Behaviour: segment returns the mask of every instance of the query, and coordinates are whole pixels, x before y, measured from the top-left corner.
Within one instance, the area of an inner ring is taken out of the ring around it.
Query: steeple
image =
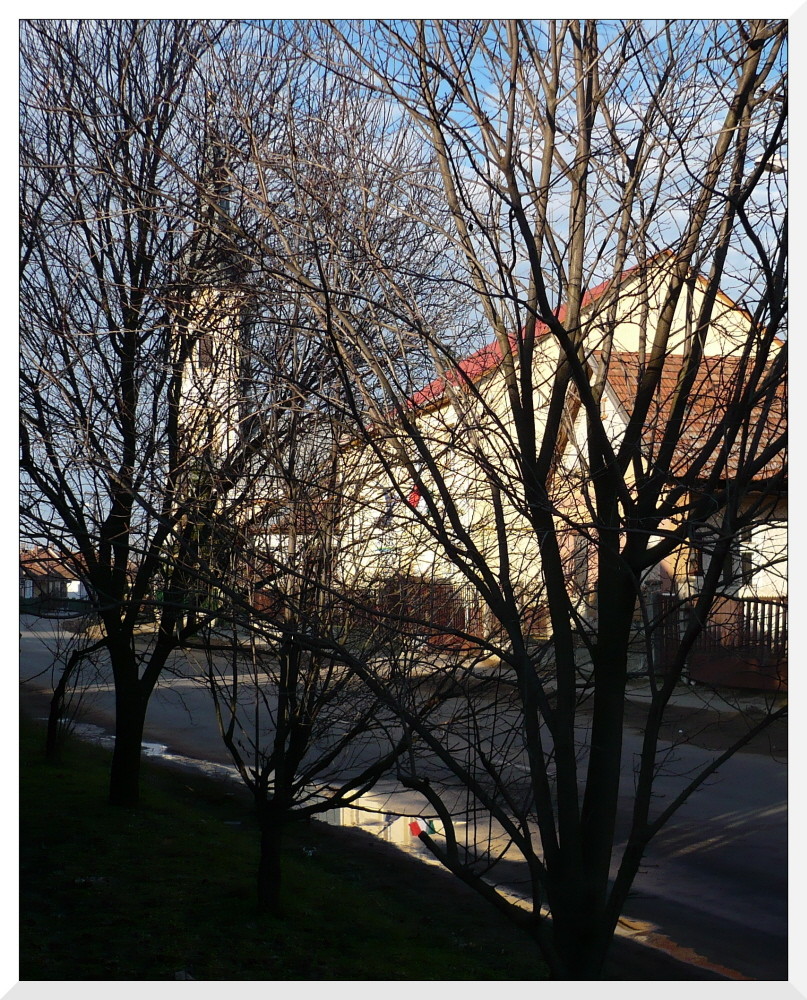
[[[239,251],[235,218],[235,190],[232,180],[229,145],[224,135],[216,110],[216,95],[211,91],[207,92],[208,107],[205,124],[205,169],[203,179],[203,214],[211,247],[210,282],[220,287],[224,284],[234,285],[242,280],[244,271],[244,257]]]

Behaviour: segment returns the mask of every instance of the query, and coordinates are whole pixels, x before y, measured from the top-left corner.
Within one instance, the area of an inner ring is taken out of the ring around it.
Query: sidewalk
[[[670,705],[700,710],[705,708],[724,713],[769,713],[787,704],[787,692],[777,693],[720,687],[715,687],[695,681],[681,681],[676,686],[670,699]],[[652,696],[648,678],[637,678],[629,681],[626,688],[626,696],[629,700],[642,704],[650,705]]]

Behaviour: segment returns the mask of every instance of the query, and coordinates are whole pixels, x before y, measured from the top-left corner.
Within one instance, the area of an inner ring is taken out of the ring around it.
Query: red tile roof
[[[438,403],[443,399],[448,385],[456,386],[461,388],[477,381],[500,365],[502,360],[502,350],[498,340],[493,340],[458,363],[444,376],[438,377],[413,395],[408,402],[411,408],[429,407]],[[614,278],[608,279],[584,293],[580,308],[586,308],[603,296],[608,289],[617,285],[639,270],[640,265],[635,265]],[[537,320],[535,330],[535,339],[541,339],[550,334],[549,325]],[[515,351],[519,341],[524,334],[523,328],[519,335],[512,333],[508,335],[508,341],[511,352]],[[564,302],[555,312],[558,321],[562,323],[566,320],[567,306]],[[666,251],[656,257],[669,256]]]
[[[36,548],[36,549],[20,551],[20,567],[22,572],[32,578],[57,578],[65,580],[76,580],[78,577],[76,572],[66,566],[62,557],[45,548]]]
[[[700,452],[698,445],[724,422],[732,390],[737,384],[740,362],[735,356],[706,357],[702,362],[688,402],[688,408],[670,471],[673,477],[681,477],[688,471],[694,456]],[[493,340],[458,363],[443,376],[437,378],[409,398],[408,405],[414,409],[437,407],[444,401],[448,386],[466,388],[497,368],[502,363],[502,351],[498,340]],[[656,398],[653,403],[645,430],[645,447],[651,456],[658,447],[668,418],[683,359],[681,355],[672,355],[667,360]],[[639,355],[631,352],[613,352],[608,380],[627,414],[632,412],[640,360]],[[775,440],[785,427],[786,419],[785,386],[779,385],[769,407],[757,406],[751,424],[759,424],[764,415],[765,424],[753,448],[756,453]],[[671,251],[665,249],[641,265],[636,265],[588,290],[582,298],[582,309],[601,299],[610,288],[617,286],[644,267],[672,257]],[[780,455],[758,474],[758,478],[776,473],[784,467],[784,456]],[[729,477],[738,471],[740,456],[738,444],[730,453],[727,465]],[[551,333],[547,324],[536,322],[535,339],[542,339]],[[719,458],[718,447],[701,472],[705,476]],[[512,332],[507,337],[510,351],[516,351],[520,336]],[[559,322],[565,322],[566,303],[555,312]],[[728,297],[720,293],[721,298],[732,308],[738,308]],[[700,282],[707,281],[702,275],[696,275]]]
[[[409,401],[412,407],[428,406],[441,400],[448,385],[463,386],[476,381],[499,366],[502,360],[502,352],[499,342],[494,340],[459,362],[444,376],[440,376],[413,395]],[[511,351],[515,349],[517,339],[515,334],[509,334],[508,339]],[[539,332],[536,328],[536,336],[543,336],[549,329],[545,327]]]

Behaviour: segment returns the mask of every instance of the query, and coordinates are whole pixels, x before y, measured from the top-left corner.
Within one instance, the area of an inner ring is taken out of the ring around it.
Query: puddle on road
[[[221,777],[240,782],[240,777],[237,770],[234,766],[205,761],[168,752],[168,746],[164,744],[144,741],[141,745],[143,753],[146,757],[152,757],[199,771],[208,776]],[[101,727],[87,723],[75,723],[71,730],[81,739],[112,749],[114,745],[114,736]]]

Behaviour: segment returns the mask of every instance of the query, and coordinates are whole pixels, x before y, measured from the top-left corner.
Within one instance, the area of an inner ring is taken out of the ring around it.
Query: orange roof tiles
[[[702,358],[689,397],[669,472],[673,478],[683,478],[688,474],[695,459],[701,456],[704,447],[715,432],[725,425],[735,391],[748,385],[748,372],[743,369],[741,359],[735,356]],[[682,355],[672,355],[666,358],[660,381],[645,422],[643,441],[644,456],[651,462],[655,460],[666,432],[684,359]],[[745,419],[751,457],[758,455],[784,432],[787,419],[785,386],[781,381],[755,406],[749,419]],[[608,371],[608,382],[624,412],[629,416],[633,411],[639,378],[642,373],[639,355],[632,352],[613,352]],[[702,479],[709,475],[718,462],[725,462],[724,473],[735,476],[746,459],[742,435],[737,435],[725,457],[726,443],[722,435],[717,435],[707,460],[697,477]],[[783,470],[785,461],[784,454],[780,451],[755,478],[771,476]]]
[[[78,578],[76,572],[67,567],[62,557],[45,548],[36,548],[36,549],[20,551],[20,567],[22,571],[32,578],[58,578],[66,580],[74,580]]]

